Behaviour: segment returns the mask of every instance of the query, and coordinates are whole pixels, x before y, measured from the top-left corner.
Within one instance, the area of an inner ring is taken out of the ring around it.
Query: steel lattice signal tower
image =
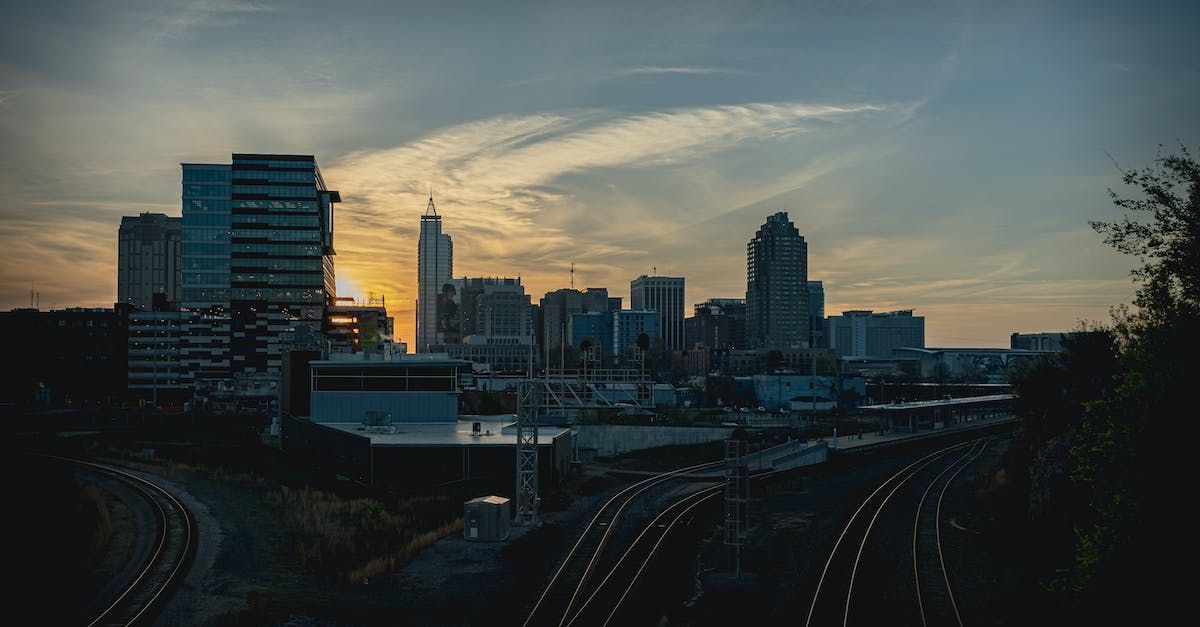
[[[534,526],[538,524],[538,427],[539,417],[544,408],[544,390],[542,382],[537,380],[521,382],[518,388],[516,500],[515,524],[521,526]]]
[[[518,385],[517,412],[517,450],[514,524],[518,526],[534,526],[538,524],[538,472],[538,431],[540,419],[555,411],[558,419],[566,419],[569,413],[596,407],[643,409],[653,406],[653,385],[644,369],[610,369],[594,368],[589,370],[571,370],[561,369],[542,378],[532,378]]]
[[[746,441],[731,438],[725,442],[725,478],[724,493],[725,507],[724,544],[733,547],[735,572],[738,579],[741,575],[740,564],[740,554],[746,538],[748,522],[747,515],[749,492],[749,474],[745,459]]]

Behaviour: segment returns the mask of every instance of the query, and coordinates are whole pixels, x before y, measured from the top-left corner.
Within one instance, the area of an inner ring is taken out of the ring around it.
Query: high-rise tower
[[[671,350],[680,350],[684,348],[684,319],[685,277],[653,276],[642,275],[631,281],[631,309],[636,310],[652,310],[657,312],[659,317],[658,328],[667,348]]]
[[[442,232],[442,218],[438,214],[431,194],[425,213],[421,218],[418,248],[418,294],[416,324],[416,352],[427,352],[430,345],[444,343],[439,332],[439,324],[444,326],[453,322],[455,316],[449,309],[452,305],[456,307],[456,294],[444,293],[444,288],[455,289],[450,283],[453,272],[453,250],[451,236]]]
[[[802,347],[809,342],[809,288],[807,284],[807,244],[785,211],[771,215],[747,245],[747,338],[753,346],[765,348],[791,348]]]
[[[167,301],[178,304],[182,293],[180,275],[182,219],[154,213],[143,213],[137,216],[127,216],[122,218],[119,230],[118,249],[118,282],[117,302],[129,304],[141,310],[151,309],[154,294],[164,294]]]
[[[182,164],[183,194],[182,304],[193,311],[218,312],[228,319],[197,334],[214,340],[197,351],[201,359],[200,370],[211,369],[213,374],[255,374],[278,377],[285,335],[296,323],[320,332],[326,304],[335,297],[333,232],[334,204],[341,201],[339,191],[328,189],[313,155],[233,154],[231,164]]]

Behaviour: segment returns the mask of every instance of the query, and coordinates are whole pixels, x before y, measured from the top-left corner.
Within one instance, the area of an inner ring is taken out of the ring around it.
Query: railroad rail
[[[941,548],[940,524],[942,503],[950,486],[961,472],[980,456],[992,438],[985,437],[947,446],[919,458],[884,480],[866,497],[844,525],[824,565],[812,596],[805,625],[850,624],[855,604],[855,588],[867,566],[864,559],[871,535],[885,510],[901,490],[914,485],[924,485],[920,499],[912,499],[917,503],[911,546],[913,584],[915,593],[913,622],[919,617],[925,625],[931,615],[930,600],[949,604],[945,612],[939,611],[938,623],[951,621],[961,624]],[[940,486],[936,503],[927,499]],[[930,593],[935,583],[939,586],[941,593]],[[932,516],[922,516],[925,509],[933,509]],[[922,573],[934,575],[922,577]]]
[[[722,493],[722,485],[704,488],[681,498],[667,506],[653,519],[647,523],[606,575],[567,623],[568,626],[577,624],[598,625],[622,624],[617,619],[624,604],[635,590],[637,583],[672,530],[697,507]],[[751,479],[762,479],[791,469],[765,471],[750,475]]]
[[[633,501],[652,489],[674,479],[720,467],[723,461],[715,461],[678,469],[650,477],[630,485],[608,499],[590,520],[583,532],[557,568],[526,618],[524,625],[553,624],[564,627],[574,615],[573,611],[585,593],[589,582],[622,516]],[[720,480],[715,474],[713,480]]]
[[[197,528],[194,517],[185,505],[172,493],[160,485],[141,476],[116,467],[78,459],[38,454],[38,456],[83,467],[121,482],[128,486],[150,504],[155,516],[155,535],[152,541],[153,549],[137,570],[137,574],[105,603],[103,609],[93,616],[85,618],[88,627],[103,625],[134,625],[149,624],[182,580],[196,549]]]

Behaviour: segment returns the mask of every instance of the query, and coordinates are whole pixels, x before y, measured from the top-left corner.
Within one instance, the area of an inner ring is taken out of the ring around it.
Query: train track
[[[608,499],[591,519],[581,535],[561,562],[527,616],[524,625],[556,625],[564,627],[571,621],[580,603],[588,598],[594,588],[589,586],[622,517],[634,501],[651,490],[675,479],[718,468],[723,464],[721,460],[679,469],[644,479],[627,487]],[[604,580],[610,580],[612,574],[611,570]]]
[[[937,624],[964,624],[954,596],[949,572],[946,567],[942,539],[942,516],[943,504],[947,491],[959,474],[980,456],[991,442],[990,438],[982,443],[977,450],[963,463],[946,468],[927,487],[918,503],[913,525],[912,552],[914,587],[922,625]],[[953,473],[943,481],[931,516],[925,515],[927,498],[937,486],[941,478],[953,468]]]
[[[683,497],[670,504],[645,526],[568,622],[567,625],[599,625],[626,624],[620,620],[622,608],[635,592],[637,584],[672,529],[693,515],[692,511],[707,501],[721,495],[723,485],[708,487]],[[778,474],[788,470],[770,470],[751,475],[751,479],[760,479]]]
[[[705,487],[677,497],[673,502],[652,510],[650,520],[639,529],[624,529],[614,549],[614,532],[622,516],[639,496],[673,479],[718,468],[722,462],[712,462],[665,473],[631,485],[609,499],[594,516],[560,565],[528,614],[525,625],[557,625],[561,627],[620,624],[630,617],[621,615],[623,605],[637,592],[637,585],[672,528],[690,519],[697,507],[721,494],[721,485]],[[950,603],[951,616],[958,617],[940,546],[940,512],[947,490],[959,473],[983,451],[987,437],[943,447],[921,458],[891,476],[874,490],[847,522],[823,570],[809,609],[807,625],[848,624],[853,605],[855,580],[865,566],[863,558],[871,534],[887,505],[901,489],[913,486],[913,479],[936,473],[931,483],[918,483],[924,489],[914,521],[914,529],[931,529],[932,541],[914,531],[912,585],[925,588],[924,600],[913,603],[922,616],[936,614],[924,605]],[[938,578],[935,582],[929,570],[930,559],[936,560]],[[751,476],[756,480],[786,471],[772,470]],[[935,583],[943,589],[941,594],[931,591]],[[920,508],[935,510],[923,516]],[[927,498],[936,493],[936,501]]]
[[[88,626],[149,624],[185,576],[187,567],[195,553],[197,533],[195,519],[185,505],[169,491],[154,482],[127,471],[107,465],[75,459],[48,455],[40,455],[46,458],[79,466],[114,479],[128,486],[149,504],[154,513],[155,531],[151,550],[132,578],[101,604],[104,608],[94,615],[83,618]]]
[[[947,490],[962,470],[981,455],[991,438],[981,438],[945,447],[921,457],[883,481],[863,501],[845,524],[824,565],[808,610],[806,625],[848,624],[857,616],[860,622],[877,622],[886,616],[891,621],[906,623],[961,624],[941,548],[941,509]],[[897,578],[894,565],[902,560],[893,560],[888,542],[905,520],[913,525],[909,570]],[[916,503],[916,513],[903,519],[894,519],[906,504]],[[889,534],[871,534],[878,529],[887,529]],[[937,501],[928,499],[936,492]],[[865,600],[870,600],[870,607],[864,607]]]

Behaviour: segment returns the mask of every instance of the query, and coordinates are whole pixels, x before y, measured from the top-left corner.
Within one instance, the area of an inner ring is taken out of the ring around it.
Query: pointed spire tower
[[[416,352],[428,352],[431,345],[443,343],[444,339],[438,335],[438,313],[437,309],[438,295],[446,283],[450,281],[453,274],[453,250],[451,236],[442,232],[442,218],[437,212],[431,188],[425,214],[421,216],[418,250],[418,292],[416,322]]]
[[[438,216],[433,198],[432,186],[430,189],[429,198],[426,211],[425,216]]]

